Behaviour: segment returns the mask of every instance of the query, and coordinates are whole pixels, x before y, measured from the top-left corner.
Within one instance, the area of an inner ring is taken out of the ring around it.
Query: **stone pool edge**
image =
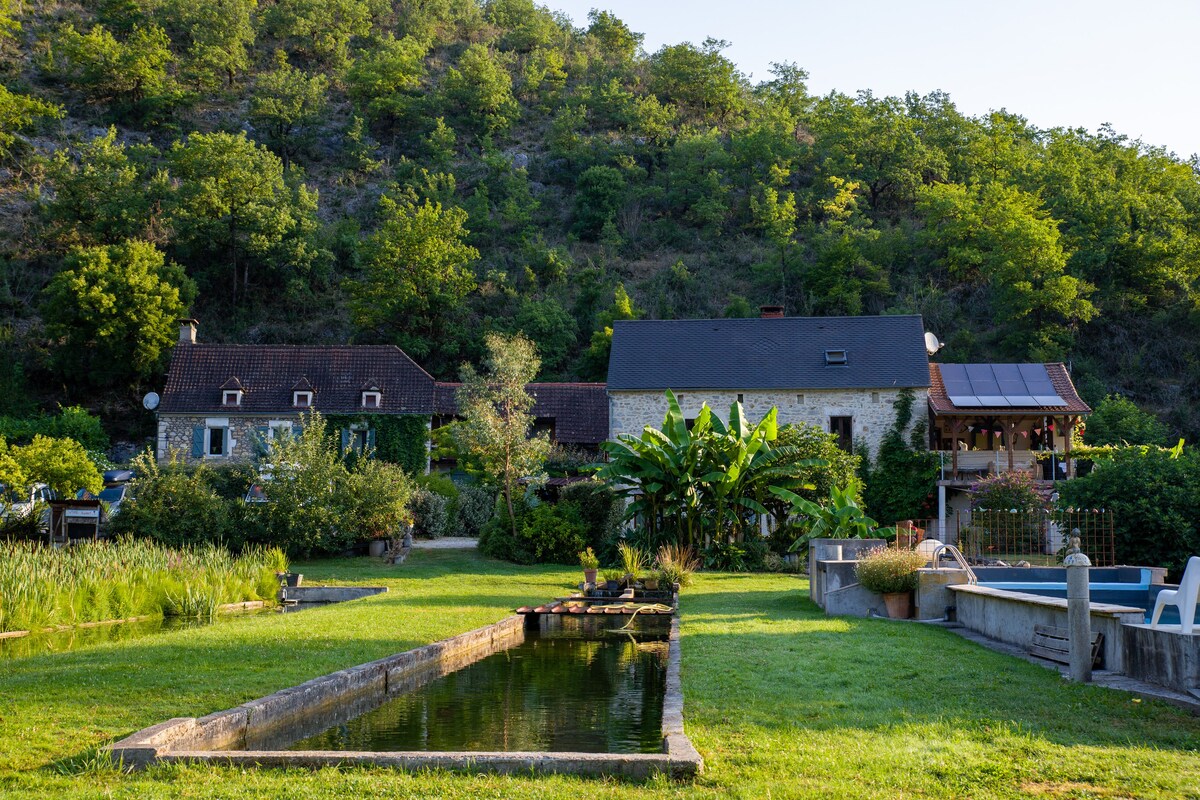
[[[389,682],[410,681],[420,672],[432,678],[519,643],[524,637],[524,617],[515,615],[488,626],[372,662],[335,672],[241,705],[199,718],[177,718],[146,728],[109,746],[108,751],[127,767],[140,768],[163,762],[203,762],[237,766],[304,767],[316,768],[340,765],[386,766],[410,770],[435,769],[505,773],[571,774],[589,776],[617,775],[641,780],[663,772],[677,779],[690,779],[703,770],[703,760],[683,731],[683,698],[680,674],[679,616],[672,616],[662,722],[663,752],[635,754],[552,752],[374,752],[255,750],[233,749],[255,734],[252,729],[275,729],[320,709],[373,690],[386,694]]]

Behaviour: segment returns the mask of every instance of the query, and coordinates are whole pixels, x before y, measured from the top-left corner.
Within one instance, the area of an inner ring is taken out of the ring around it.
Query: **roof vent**
[[[784,318],[784,307],[781,305],[764,305],[760,307],[760,318],[764,319],[773,318]]]
[[[848,355],[846,350],[840,349],[825,350],[825,360],[827,365],[847,365],[848,361]]]

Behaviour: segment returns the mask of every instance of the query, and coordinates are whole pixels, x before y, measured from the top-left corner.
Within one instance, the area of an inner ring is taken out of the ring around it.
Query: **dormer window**
[[[846,350],[843,349],[825,350],[825,359],[827,365],[846,365],[848,362],[848,355]]]
[[[377,391],[364,391],[362,394],[362,407],[368,409],[376,409],[380,408],[381,402],[381,392]]]
[[[307,409],[312,406],[313,392],[311,391],[294,391],[293,396],[293,403],[294,407],[302,409]]]
[[[235,407],[240,406],[243,393],[241,390],[223,390],[223,400],[222,405],[226,407]]]

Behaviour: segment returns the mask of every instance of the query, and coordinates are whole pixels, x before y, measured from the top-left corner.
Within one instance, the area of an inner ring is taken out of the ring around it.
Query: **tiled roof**
[[[736,390],[773,389],[918,388],[929,386],[928,359],[921,316],[801,317],[659,321],[621,321],[615,322],[607,382],[609,390],[718,389]],[[845,363],[827,363],[827,351],[844,351]]]
[[[951,402],[944,385],[939,364],[929,363],[930,384],[929,403],[935,414],[1001,415],[1005,416],[1039,414],[1088,414],[1093,410],[1080,398],[1063,363],[1056,362],[1043,364],[1056,391],[1056,395],[1065,402],[1060,406],[1004,407],[983,408],[979,407],[959,408]]]
[[[555,419],[555,441],[572,444],[598,444],[608,439],[608,401],[605,383],[531,383],[526,387],[535,399],[533,416],[543,419]],[[453,416],[459,413],[454,393],[461,384],[444,382],[438,382],[435,392],[436,414]]]
[[[312,408],[323,413],[364,413],[361,402],[362,386],[377,385],[381,393],[381,406],[366,413],[393,413],[433,414],[435,380],[396,346],[328,346],[322,347],[269,345],[181,344],[175,347],[160,407],[161,413],[228,412],[234,409],[222,405],[221,387],[236,379],[243,391],[239,413],[294,413],[293,390],[307,389],[306,380],[314,393]]]

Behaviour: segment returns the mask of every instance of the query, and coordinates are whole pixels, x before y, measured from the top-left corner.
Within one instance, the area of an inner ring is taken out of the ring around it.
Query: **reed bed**
[[[61,550],[30,542],[0,542],[0,632],[23,630],[37,631],[49,627],[143,616],[212,617],[223,603],[274,599],[278,588],[276,572],[286,569],[286,557],[276,548],[251,548],[238,555],[216,546],[165,548],[150,541],[126,539],[113,542],[82,543]]]

